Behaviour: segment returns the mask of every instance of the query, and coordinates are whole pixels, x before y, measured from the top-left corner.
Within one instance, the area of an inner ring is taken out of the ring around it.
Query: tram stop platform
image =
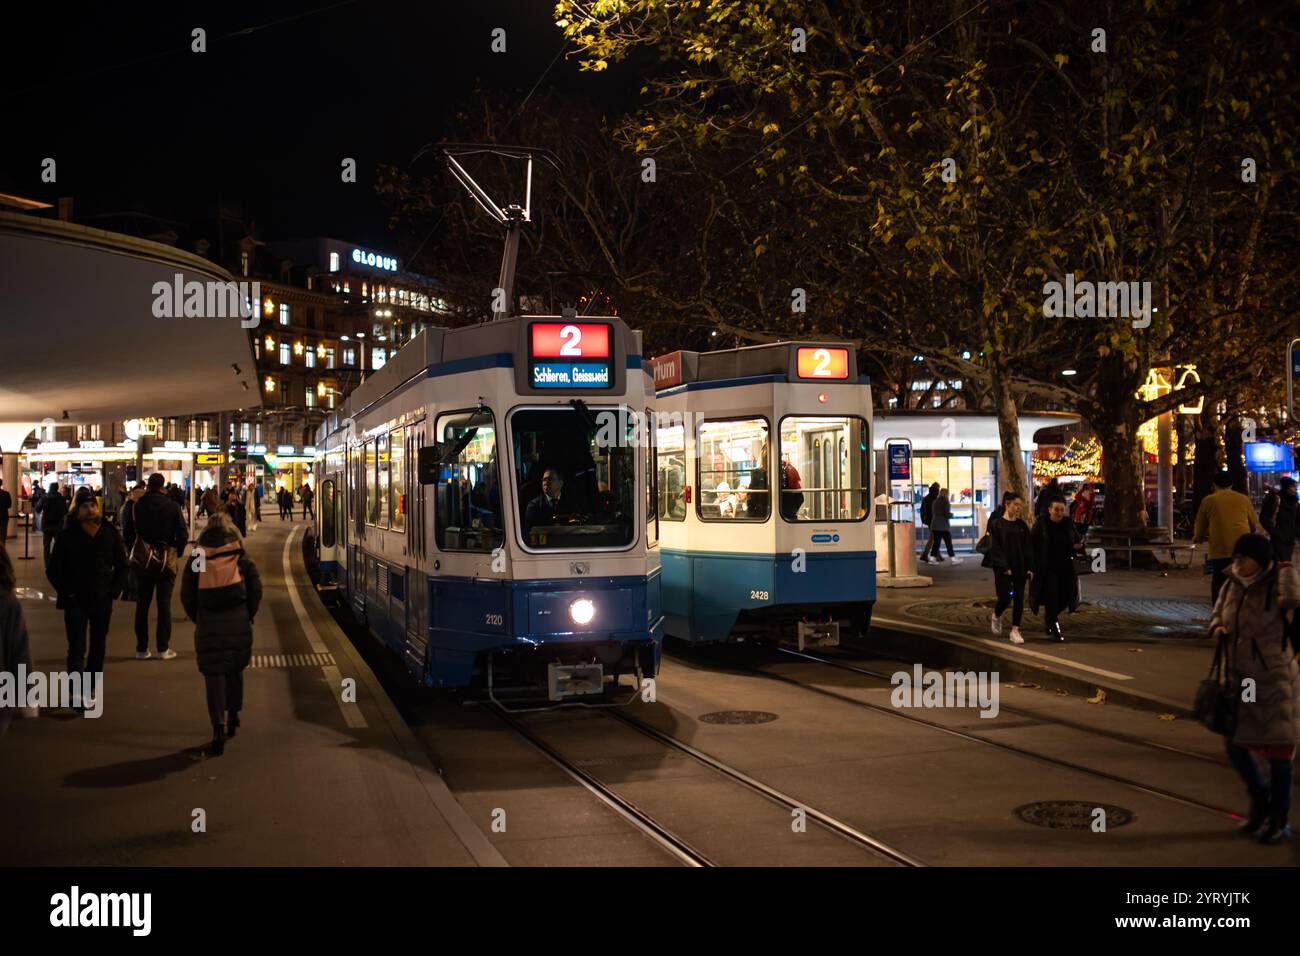
[[[1208,637],[1210,580],[1198,562],[1186,570],[1116,570],[1079,576],[1083,603],[1077,612],[1061,615],[1064,643],[1048,640],[1042,615],[1034,615],[1026,604],[1021,626],[1024,646],[1009,643],[1011,609],[1003,613],[1001,637],[991,634],[990,617],[995,600],[992,572],[980,566],[981,554],[957,554],[963,562],[917,565],[934,583],[926,589],[880,589],[873,617],[872,647],[902,659],[918,659],[929,665],[1000,670],[1003,680],[1018,680],[1089,697],[1189,718],[1196,688],[1209,669],[1214,646]]]
[[[135,660],[134,603],[115,602],[104,673],[102,716],[89,719],[70,709],[43,710],[37,719],[16,719],[0,741],[0,865],[353,865],[506,865],[504,860],[458,803],[371,671],[316,596],[302,566],[301,540],[307,521],[282,522],[277,518],[252,530],[245,544],[261,573],[265,596],[254,626],[253,662],[245,672],[245,704],[238,733],[219,758],[204,753],[211,734],[202,679],[195,657],[192,621],[185,620],[177,583],[172,599],[174,660]],[[40,537],[31,536],[25,561],[21,534],[10,544],[32,647],[33,669],[49,673],[67,669],[63,617],[43,573]],[[356,680],[356,703],[344,703],[340,688],[347,677]],[[155,609],[151,609],[151,652],[156,650]]]

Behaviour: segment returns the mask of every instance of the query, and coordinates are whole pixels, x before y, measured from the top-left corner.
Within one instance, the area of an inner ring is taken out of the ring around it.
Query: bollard
[[[24,545],[23,554],[19,556],[19,560],[31,560],[32,556],[29,553],[29,535],[33,517],[30,513],[27,516],[27,521],[24,527]]]

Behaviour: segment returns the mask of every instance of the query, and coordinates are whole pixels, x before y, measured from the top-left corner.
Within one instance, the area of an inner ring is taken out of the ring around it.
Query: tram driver
[[[527,504],[524,517],[524,529],[526,533],[538,526],[546,526],[561,523],[562,505],[560,499],[564,482],[563,475],[556,468],[546,468],[542,478],[542,493]]]

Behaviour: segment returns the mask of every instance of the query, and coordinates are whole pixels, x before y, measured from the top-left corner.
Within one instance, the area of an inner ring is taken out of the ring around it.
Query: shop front
[[[933,483],[947,489],[951,508],[950,529],[955,548],[970,550],[983,533],[989,516],[997,506],[1001,493],[1001,444],[996,416],[985,413],[940,410],[878,415],[874,424],[873,446],[876,453],[877,494],[886,492],[885,446],[892,438],[910,441],[912,450],[911,489],[913,521],[917,531],[917,547],[929,537],[920,520],[919,503]],[[1028,475],[1032,453],[1038,447],[1033,436],[1047,428],[1057,429],[1077,421],[1077,416],[1061,413],[1033,413],[1019,416],[1020,443],[1024,469]]]

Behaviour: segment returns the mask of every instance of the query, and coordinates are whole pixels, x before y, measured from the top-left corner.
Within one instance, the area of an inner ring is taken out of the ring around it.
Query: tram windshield
[[[633,543],[636,494],[636,417],[626,409],[591,409],[581,406],[546,409],[526,409],[516,412],[510,420],[516,476],[517,506],[523,540],[528,548],[540,550],[573,550],[624,548]],[[609,416],[617,416],[619,434],[606,425]]]
[[[870,443],[865,420],[854,416],[787,416],[780,421],[780,513],[786,521],[856,521],[865,519],[870,502]]]

